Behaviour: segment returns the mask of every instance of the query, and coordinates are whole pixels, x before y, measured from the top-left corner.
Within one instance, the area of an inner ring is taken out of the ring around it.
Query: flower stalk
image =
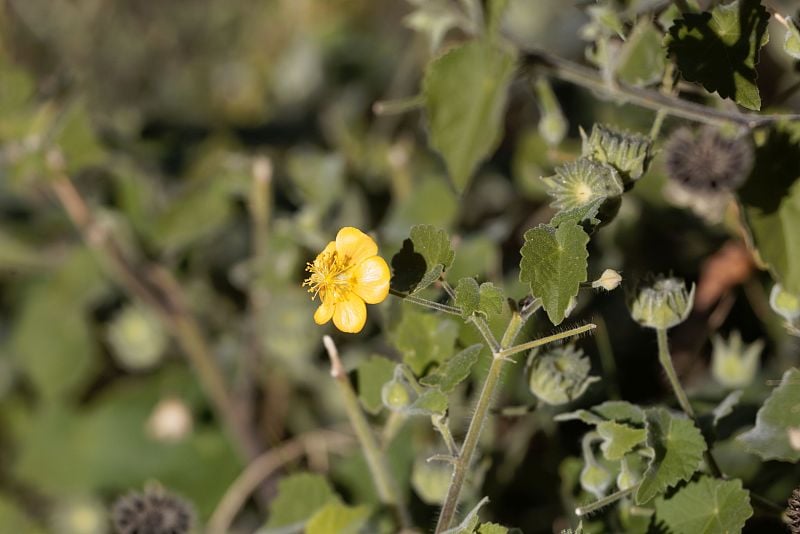
[[[346,372],[339,357],[338,350],[332,338],[326,335],[322,339],[331,362],[331,375],[335,380],[344,401],[344,406],[350,422],[362,449],[380,500],[394,509],[403,528],[411,525],[410,516],[398,491],[396,481],[389,470],[377,440],[359,404],[358,398],[349,380]]]
[[[535,347],[585,332],[592,329],[596,325],[587,325],[528,343],[511,347],[529,315],[522,316],[519,312],[514,311],[501,340],[499,350],[493,352],[492,362],[479,396],[465,437],[459,453],[454,462],[453,473],[446,497],[440,513],[435,533],[442,533],[451,527],[464,483],[488,415],[490,406],[497,388],[504,364],[508,360],[508,356],[526,350],[523,346]]]

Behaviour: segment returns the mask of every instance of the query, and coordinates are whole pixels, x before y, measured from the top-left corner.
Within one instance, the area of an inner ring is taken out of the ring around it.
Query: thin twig
[[[248,464],[245,468],[228,488],[210,518],[207,529],[208,534],[226,534],[236,516],[251,495],[261,483],[283,466],[299,459],[306,455],[312,446],[323,446],[327,452],[344,452],[350,449],[355,440],[352,436],[329,430],[316,430],[298,436],[264,453]]]
[[[451,306],[413,295],[400,292],[390,288],[389,293],[393,295],[418,305],[453,315],[461,316],[461,309],[456,307]]]
[[[691,102],[655,91],[632,86],[619,81],[613,87],[608,85],[595,70],[552,54],[543,50],[528,50],[523,55],[524,68],[531,69],[540,68],[546,70],[550,76],[647,108],[657,111],[663,110],[668,114],[699,122],[715,125],[723,125],[730,122],[750,128],[755,128],[783,120],[800,120],[800,114],[767,114],[743,113],[718,109]]]

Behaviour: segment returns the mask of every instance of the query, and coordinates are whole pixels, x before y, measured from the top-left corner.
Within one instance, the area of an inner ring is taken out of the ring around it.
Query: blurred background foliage
[[[537,126],[540,113],[527,82],[512,83],[501,145],[461,196],[453,190],[440,159],[429,148],[420,113],[375,116],[374,102],[414,95],[436,39],[462,38],[418,2],[347,0],[129,2],[124,0],[4,0],[0,14],[0,532],[108,532],[107,505],[120,494],[154,480],[189,499],[205,521],[253,453],[319,427],[340,427],[345,418],[320,347],[324,329],[311,320],[315,305],[300,285],[305,264],[346,224],[374,232],[386,259],[399,249],[412,224],[436,224],[456,236],[456,258],[449,279],[473,276],[504,285],[509,296],[525,296],[517,276],[522,233],[553,215],[539,178],[580,153],[578,129],[599,121],[647,133],[653,113],[602,101],[586,90],[559,83],[555,91],[570,125],[565,141],[551,149]],[[777,501],[783,501],[800,474],[795,467],[759,463],[729,439],[753,417],[779,371],[798,363],[797,340],[788,336],[767,302],[772,283],[747,252],[734,206],[711,222],[665,197],[663,169],[659,159],[627,198],[617,218],[591,241],[590,281],[608,267],[621,271],[630,285],[649,271],[671,272],[698,283],[698,305],[691,319],[673,334],[675,363],[693,395],[714,404],[725,390],[710,377],[711,333],[739,331],[744,341],[765,340],[764,358],[719,446],[723,468]],[[581,423],[555,424],[547,407],[525,417],[493,416],[480,468],[490,518],[535,533],[566,529],[577,494]],[[192,340],[176,321],[114,277],[115,266],[91,238],[88,247],[63,209],[47,154],[57,145],[75,189],[90,208],[96,240],[111,238],[134,266],[159,266],[178,284],[179,314],[189,314],[229,387],[232,405],[255,446],[247,449],[225,427],[185,357]],[[655,340],[629,319],[623,291],[582,295],[575,316],[599,323],[598,336],[580,341],[604,381],[589,389],[584,405],[615,397],[648,404],[670,397],[655,358]],[[337,337],[349,371],[376,354],[395,359],[409,349],[448,356],[480,339],[469,326],[421,313],[391,300],[374,309],[363,335]],[[577,36],[589,18],[571,2],[510,0],[502,24],[518,44],[544,47],[566,57],[581,58],[585,44]],[[446,477],[424,461],[438,443],[428,423],[406,425],[389,446],[391,461],[409,493],[417,524],[431,525]],[[358,449],[352,447],[330,465],[330,480],[349,503],[374,503],[374,492]],[[766,108],[779,89],[797,81],[796,71],[771,43],[762,53],[759,83]],[[278,475],[242,513],[235,528],[248,533],[265,523]],[[508,370],[500,406],[531,405],[534,400],[520,371]],[[473,388],[467,387],[450,409],[456,428],[467,419]],[[327,469],[325,460],[290,463],[288,470]],[[531,328],[546,332],[549,323],[541,318]],[[781,106],[798,110],[798,100],[790,98]],[[486,372],[486,354],[472,373]]]

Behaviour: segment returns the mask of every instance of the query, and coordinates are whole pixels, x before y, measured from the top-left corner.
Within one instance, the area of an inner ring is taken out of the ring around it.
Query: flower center
[[[348,257],[341,258],[336,251],[320,254],[312,263],[307,263],[306,270],[311,274],[303,283],[303,287],[308,287],[308,292],[313,294],[314,299],[319,294],[323,300],[331,299],[335,302],[340,302],[346,299],[352,288],[352,276],[347,273],[352,267]]]

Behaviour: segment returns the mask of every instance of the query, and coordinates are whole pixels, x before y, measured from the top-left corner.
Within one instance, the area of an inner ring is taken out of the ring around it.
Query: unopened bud
[[[591,365],[581,350],[571,345],[556,348],[546,353],[534,355],[529,378],[529,389],[540,400],[551,405],[561,405],[573,401],[582,395],[591,383],[598,381],[598,377],[589,376]]]
[[[605,269],[600,277],[592,282],[591,286],[595,289],[599,289],[601,288],[607,291],[611,291],[618,287],[622,280],[621,275],[616,271],[612,269]]]
[[[684,281],[677,278],[659,278],[651,286],[641,289],[631,307],[631,314],[634,320],[643,326],[656,329],[669,329],[684,321],[692,311],[695,289],[694,285],[688,291]]]
[[[744,388],[752,382],[758,370],[759,359],[764,346],[763,341],[758,340],[751,344],[744,344],[738,331],[733,331],[726,340],[717,335],[712,340],[713,349],[712,356],[712,373],[716,381],[727,388],[733,389]]]

